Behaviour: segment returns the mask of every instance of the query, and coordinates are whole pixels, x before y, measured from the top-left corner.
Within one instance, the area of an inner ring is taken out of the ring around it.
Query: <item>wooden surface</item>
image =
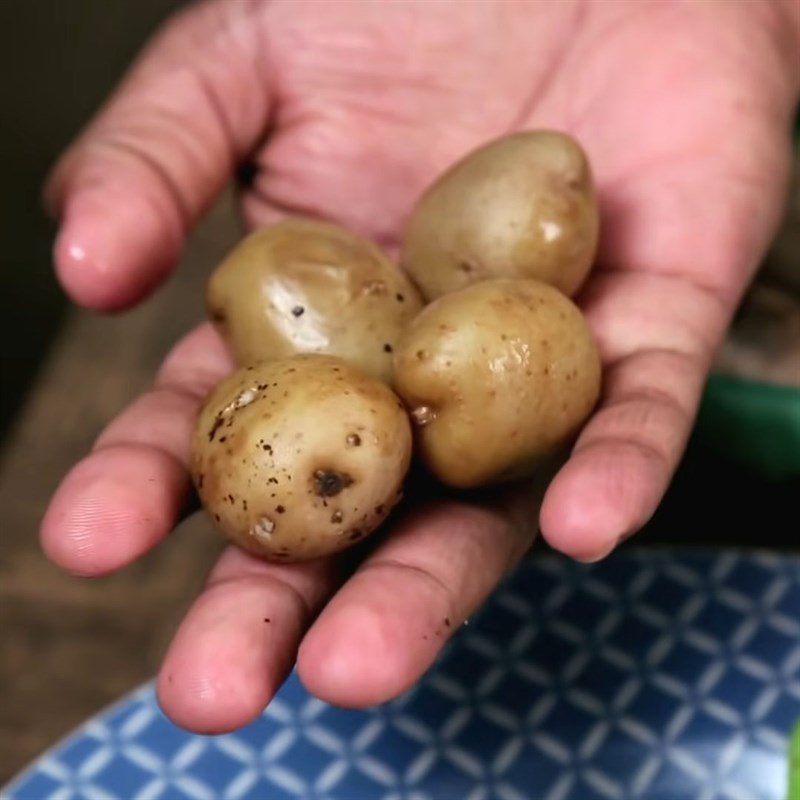
[[[0,784],[32,757],[90,714],[153,674],[179,616],[200,585],[220,543],[201,518],[189,521],[161,547],[118,575],[90,581],[69,577],[50,565],[38,550],[37,528],[49,497],[67,468],[85,453],[105,423],[151,382],[154,371],[168,347],[203,316],[202,288],[206,273],[238,233],[229,201],[215,210],[191,242],[180,270],[162,293],[133,312],[113,319],[73,311],[46,363],[8,439],[0,461],[0,537]]]

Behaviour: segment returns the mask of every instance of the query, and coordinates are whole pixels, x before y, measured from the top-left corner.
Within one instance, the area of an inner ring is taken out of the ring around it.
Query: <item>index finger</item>
[[[54,170],[47,189],[48,202],[61,218],[61,227],[55,247],[55,268],[67,292],[81,305],[106,310],[130,306],[161,282],[178,258],[187,231],[230,178],[237,163],[253,148],[267,126],[271,96],[260,71],[258,29],[241,3],[203,3],[178,14],[146,48],[132,72],[77,141],[67,151]]]

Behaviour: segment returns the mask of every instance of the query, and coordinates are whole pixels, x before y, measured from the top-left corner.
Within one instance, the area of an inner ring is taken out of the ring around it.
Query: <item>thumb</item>
[[[61,221],[54,253],[57,274],[66,291],[77,303],[96,309],[113,310],[134,304],[161,282],[179,257],[187,231],[225,185],[236,165],[255,147],[267,127],[270,95],[259,49],[259,26],[254,23],[250,3],[212,2],[190,8],[170,20],[145,49],[115,94],[56,165],[45,189],[45,201]]]

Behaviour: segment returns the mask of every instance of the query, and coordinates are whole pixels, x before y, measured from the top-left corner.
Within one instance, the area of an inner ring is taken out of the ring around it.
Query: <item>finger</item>
[[[293,565],[270,564],[231,547],[223,556],[212,574],[206,589],[195,602],[181,625],[166,655],[157,683],[159,702],[166,714],[177,724],[200,733],[220,733],[237,729],[251,721],[264,709],[291,669],[301,637],[322,603],[331,592],[335,582],[335,562],[329,559]]]
[[[508,514],[488,508],[455,502],[435,504],[405,520],[374,552],[329,603],[303,641],[298,654],[299,676],[309,691],[321,699],[344,707],[363,707],[387,701],[410,687],[433,661],[448,638],[484,600],[504,574],[529,547],[534,532],[529,522],[536,516],[527,508],[528,526],[518,525]],[[536,501],[531,494],[526,498],[530,504]]]
[[[266,128],[269,112],[269,91],[265,85],[258,48],[258,27],[250,20],[249,3],[206,3],[179,14],[153,41],[107,105],[56,166],[47,190],[47,200],[62,221],[54,252],[57,272],[67,292],[79,303],[97,309],[115,309],[133,304],[161,281],[178,257],[187,230],[229,179],[236,164],[254,147]]]
[[[712,354],[728,320],[728,304],[709,291],[678,278],[620,273],[600,277],[585,299],[587,317],[596,333],[605,365],[603,395],[599,408],[581,433],[569,459],[552,482],[544,498],[540,519],[542,535],[554,548],[579,559],[590,561],[604,557],[622,540],[645,524],[659,504],[682,454],[692,425]]]
[[[92,452],[72,469],[59,486],[42,521],[41,540],[44,550],[53,561],[71,572],[82,575],[97,575],[110,572],[128,563],[157,543],[173,528],[180,516],[189,490],[189,478],[186,466],[192,430],[198,407],[206,392],[232,368],[230,357],[222,342],[209,325],[203,325],[180,342],[166,360],[153,390],[142,396],[109,425],[98,439]]]

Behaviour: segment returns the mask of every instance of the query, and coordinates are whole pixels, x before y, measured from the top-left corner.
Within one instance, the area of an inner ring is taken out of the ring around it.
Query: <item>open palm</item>
[[[48,191],[62,221],[55,259],[63,285],[78,302],[104,310],[129,306],[157,285],[177,259],[187,230],[243,162],[249,165],[241,203],[247,225],[261,225],[288,213],[312,214],[342,223],[396,250],[411,205],[432,178],[469,149],[510,130],[546,127],[569,131],[583,143],[594,166],[603,217],[599,261],[580,299],[598,341],[605,366],[602,403],[544,496],[538,523],[549,544],[580,559],[600,558],[651,516],[681,456],[712,354],[777,222],[788,159],[789,119],[800,81],[793,71],[798,43],[792,5],[611,2],[505,3],[241,2],[197,5],[174,19],[150,45],[113,99],[62,160]],[[440,501],[416,510],[387,535],[343,586],[334,560],[292,566],[264,564],[233,548],[225,553],[175,637],[159,678],[159,695],[166,712],[186,727],[211,732],[238,727],[262,710],[296,659],[306,687],[327,701],[356,706],[381,702],[404,690],[430,665],[450,631],[474,610],[530,544],[537,525],[533,497],[509,506]],[[81,575],[103,574],[131,561],[171,532],[190,488],[185,463],[192,423],[202,396],[233,366],[217,334],[205,325],[188,335],[167,358],[152,389],[112,422],[91,453],[64,479],[42,525],[43,547],[56,562]]]

